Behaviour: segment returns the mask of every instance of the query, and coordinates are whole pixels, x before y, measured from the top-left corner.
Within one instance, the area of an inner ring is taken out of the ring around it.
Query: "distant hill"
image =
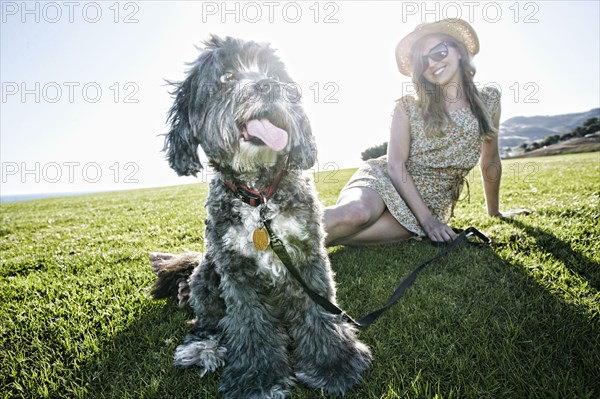
[[[574,138],[541,148],[513,157],[514,158],[535,157],[552,155],[569,154],[587,152],[593,152],[600,151],[600,132],[589,134],[584,137],[580,137]]]
[[[511,147],[515,147],[522,144],[540,140],[550,135],[561,134],[567,133],[581,125],[589,118],[600,117],[600,108],[596,108],[585,112],[559,115],[543,116],[520,116],[511,118],[500,124],[499,143],[501,148]]]

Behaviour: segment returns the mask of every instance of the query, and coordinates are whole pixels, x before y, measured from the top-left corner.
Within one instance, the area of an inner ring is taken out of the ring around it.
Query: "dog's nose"
[[[264,80],[259,83],[259,88],[262,94],[265,95],[271,93],[271,91],[273,91],[275,83],[269,80]]]
[[[275,101],[279,99],[282,95],[279,82],[275,81],[271,79],[264,79],[259,81],[255,85],[256,91],[260,98],[264,101]]]

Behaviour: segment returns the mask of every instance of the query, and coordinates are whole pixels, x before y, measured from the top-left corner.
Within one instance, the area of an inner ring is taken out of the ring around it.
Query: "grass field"
[[[460,201],[453,227],[475,226],[493,238],[494,246],[483,249],[464,245],[425,270],[398,304],[360,335],[374,353],[374,367],[348,398],[600,398],[600,153],[505,161],[502,185],[502,209],[529,208],[534,214],[505,220],[486,217],[478,171],[470,175],[470,201]],[[205,184],[34,201],[1,205],[0,330],[0,398],[218,398],[219,371],[200,380],[197,370],[182,370],[171,366],[172,354],[186,332],[187,314],[168,301],[152,301],[145,295],[154,278],[146,257],[150,251],[202,250]],[[337,247],[329,249],[332,265],[337,274],[339,303],[356,318],[383,304],[398,282],[417,264],[440,250],[426,241],[409,241],[401,244],[366,248]],[[317,175],[320,198],[326,205],[332,204],[352,170]],[[326,397],[320,392],[298,387],[293,390],[293,398],[309,399]]]

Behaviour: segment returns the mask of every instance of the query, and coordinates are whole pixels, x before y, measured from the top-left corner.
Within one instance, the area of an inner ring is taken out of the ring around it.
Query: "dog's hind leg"
[[[224,298],[227,305],[227,314],[220,324],[224,330],[226,345],[230,350],[221,380],[220,390],[224,393],[226,399],[284,399],[290,395],[289,387],[293,385],[287,352],[289,338],[286,332],[277,322],[275,317],[269,310],[269,305],[265,303],[265,298],[259,296],[252,283],[245,282],[234,282],[230,280],[222,285]]]
[[[189,298],[189,286],[187,281],[189,277],[202,260],[203,254],[195,252],[188,252],[183,254],[178,255],[159,253],[150,253],[150,260],[151,265],[158,278],[151,290],[151,296],[155,299],[160,299],[170,297],[176,297],[179,307],[182,308],[186,306]]]
[[[201,266],[195,269],[189,280],[190,290],[189,304],[196,316],[190,332],[185,338],[183,344],[179,345],[174,356],[174,365],[185,367],[197,365],[202,369],[201,376],[208,372],[213,372],[224,364],[227,350],[222,344],[222,332],[219,324],[225,313],[225,305],[219,294],[220,276],[216,273],[212,259],[208,255],[203,258]]]

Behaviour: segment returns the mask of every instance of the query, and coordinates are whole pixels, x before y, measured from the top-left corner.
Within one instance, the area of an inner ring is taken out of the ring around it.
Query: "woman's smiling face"
[[[424,38],[423,40],[421,56],[423,60],[423,77],[430,82],[442,86],[452,83],[461,83],[460,66],[460,61],[461,57],[458,51],[450,41],[444,41],[443,37],[437,35],[433,35]]]

